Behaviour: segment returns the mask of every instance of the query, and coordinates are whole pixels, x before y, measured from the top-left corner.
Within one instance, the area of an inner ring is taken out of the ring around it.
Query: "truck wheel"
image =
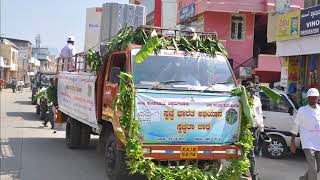
[[[125,153],[116,149],[116,144],[115,135],[112,133],[111,132],[107,138],[106,136],[106,144],[105,157],[105,161],[106,173],[110,180],[119,180],[126,179],[127,176],[128,178],[128,172],[127,167],[125,161]]]
[[[37,104],[36,109],[36,114],[38,114],[39,116],[40,112],[40,108]]]
[[[73,119],[70,117],[69,116],[67,121],[66,128],[66,143],[68,147],[68,148],[72,149],[74,148],[78,148],[80,146],[81,138],[80,140],[81,125],[78,121]]]
[[[83,148],[87,147],[89,143],[90,139],[91,131],[91,127],[83,123],[81,123],[81,133],[80,138],[81,136],[80,141],[80,146]]]
[[[285,139],[279,136],[271,136],[272,141],[270,142],[272,143],[264,144],[262,150],[263,155],[264,155],[272,159],[280,159],[284,158],[287,154],[288,152],[288,148]]]

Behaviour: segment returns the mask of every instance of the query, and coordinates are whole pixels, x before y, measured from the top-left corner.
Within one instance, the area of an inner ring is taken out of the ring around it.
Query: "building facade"
[[[13,43],[19,48],[18,59],[18,67],[17,78],[24,81],[25,83],[29,83],[31,78],[30,75],[34,75],[34,69],[31,69],[32,65],[30,63],[31,58],[32,54],[32,44],[30,41],[18,39],[10,38],[5,38],[7,39]]]
[[[146,7],[146,13],[147,15],[146,20],[146,24],[152,26],[161,27],[165,29],[177,29],[177,25],[176,21],[177,15],[177,0],[141,0],[135,3],[142,3],[140,4]]]
[[[32,56],[39,60],[40,62],[40,66],[39,70],[43,72],[50,72],[55,71],[55,67],[56,65],[55,60],[55,56],[51,55],[49,49],[47,48],[37,48],[33,47],[32,50]]]
[[[13,77],[18,78],[17,76],[18,66],[18,47],[13,43],[6,39],[2,38],[0,41],[0,57],[2,57],[0,63],[1,67],[0,71],[4,71],[0,73],[1,75],[1,79],[5,80],[5,81],[9,82],[11,81]]]
[[[304,0],[304,7],[307,8],[318,5],[320,5],[320,0]]]
[[[293,96],[297,103],[304,105],[307,103],[306,98],[306,93],[309,88],[315,88],[320,89],[320,51],[319,47],[320,37],[320,16],[318,12],[320,11],[320,6],[313,6],[313,4],[309,2],[305,4],[312,6],[299,11],[289,12],[278,16],[276,40],[277,46],[277,55],[285,58],[282,64],[281,79],[281,84],[289,94]]]
[[[229,53],[229,58],[232,63],[236,76],[241,77],[241,67],[256,68],[260,61],[268,61],[270,57],[263,54],[271,55],[275,55],[276,47],[274,42],[268,43],[267,40],[268,13],[274,13],[276,9],[276,3],[281,1],[269,0],[178,0],[177,15],[177,21],[181,28],[182,29],[192,26],[198,31],[213,32],[217,32],[218,38],[226,47]],[[300,9],[303,5],[303,1],[293,0],[288,6],[295,9]],[[278,76],[275,80],[266,79],[266,81],[277,81],[280,77],[280,66],[277,72]],[[259,75],[259,71],[267,71],[269,68],[259,68],[254,73]]]

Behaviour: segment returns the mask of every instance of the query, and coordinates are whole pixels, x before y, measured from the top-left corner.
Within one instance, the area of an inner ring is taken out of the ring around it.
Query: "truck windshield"
[[[140,49],[133,49],[132,52],[133,67],[134,83],[137,88],[147,88],[168,89],[194,90],[205,91],[229,91],[235,87],[235,82],[232,75],[232,72],[228,65],[227,59],[222,55],[217,55],[213,58],[205,54],[201,53],[188,54],[184,52],[177,52],[173,50],[161,50],[159,54],[155,55],[153,54],[147,57],[142,63],[138,64],[135,61],[135,56]]]

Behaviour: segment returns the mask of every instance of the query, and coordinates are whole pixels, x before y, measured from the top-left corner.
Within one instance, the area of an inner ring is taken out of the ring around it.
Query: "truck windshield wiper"
[[[215,90],[214,85],[221,84],[229,84],[230,82],[231,81],[227,81],[223,82],[219,82],[210,84],[207,85],[209,86],[205,89],[201,91],[201,93],[205,91],[206,91],[211,88],[214,92]]]
[[[177,83],[188,82],[184,80],[169,80],[167,81],[159,82],[154,85],[149,89],[152,89],[159,88],[159,86],[164,85],[175,83]]]

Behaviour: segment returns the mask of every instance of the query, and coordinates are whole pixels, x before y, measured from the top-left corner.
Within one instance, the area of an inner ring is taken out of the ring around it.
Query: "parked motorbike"
[[[255,140],[254,143],[254,151],[255,155],[259,155],[261,150],[262,150],[263,147],[271,143],[272,140],[270,136],[264,132],[263,131],[262,133],[260,128],[257,128],[254,133]]]

